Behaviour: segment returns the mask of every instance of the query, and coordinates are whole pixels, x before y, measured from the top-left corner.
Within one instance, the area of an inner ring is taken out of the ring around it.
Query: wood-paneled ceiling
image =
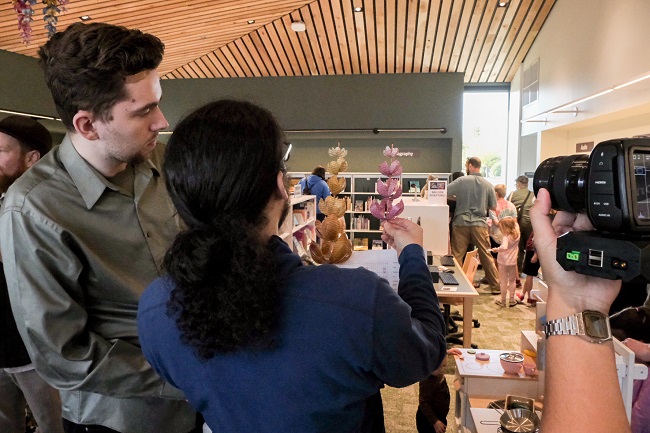
[[[467,83],[507,83],[511,81],[553,6],[557,0],[207,0],[69,0],[66,12],[59,17],[58,30],[62,30],[85,14],[94,20],[140,29],[158,36],[165,43],[166,51],[160,70],[164,78],[174,79],[193,78],[324,75],[402,73],[463,72]],[[42,20],[42,4],[35,5],[32,42],[25,46],[20,38],[11,0],[0,2],[0,49],[35,57],[38,47],[48,39]],[[296,32],[291,29],[291,22],[304,21],[306,32]],[[362,7],[362,12],[355,12],[355,7]]]

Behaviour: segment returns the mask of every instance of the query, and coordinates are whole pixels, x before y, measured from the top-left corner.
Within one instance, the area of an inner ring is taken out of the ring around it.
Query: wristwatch
[[[547,321],[542,327],[547,338],[556,335],[572,335],[579,336],[593,343],[603,343],[612,339],[612,335],[608,316],[597,311],[588,310],[563,318]]]

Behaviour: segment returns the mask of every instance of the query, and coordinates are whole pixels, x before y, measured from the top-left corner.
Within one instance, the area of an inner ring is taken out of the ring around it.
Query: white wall
[[[527,66],[540,59],[540,85],[539,100],[522,110],[522,119],[529,119],[538,114],[537,120],[547,118],[547,124],[522,122],[521,135],[544,131],[540,136],[539,162],[549,156],[575,153],[575,143],[590,141],[597,142],[612,138],[650,132],[650,79],[577,105],[579,112],[577,116],[562,113],[546,114],[542,113],[624,83],[650,73],[650,56],[646,54],[650,41],[650,2],[638,0],[558,0],[525,59],[522,66]]]

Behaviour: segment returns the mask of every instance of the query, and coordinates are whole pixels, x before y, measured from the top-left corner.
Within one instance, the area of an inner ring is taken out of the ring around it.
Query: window
[[[504,183],[505,167],[508,133],[508,122],[509,92],[505,90],[472,90],[464,92],[463,119],[463,137],[462,160],[464,165],[467,158],[474,156],[479,157],[482,162],[481,172],[492,184]],[[464,170],[464,166],[453,170]]]
[[[530,66],[524,69],[522,80],[522,108],[537,101],[539,94],[539,59]]]

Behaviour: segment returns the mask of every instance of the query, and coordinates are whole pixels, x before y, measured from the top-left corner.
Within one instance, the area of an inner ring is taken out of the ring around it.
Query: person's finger
[[[556,245],[556,233],[550,221],[549,214],[551,207],[551,202],[549,192],[544,189],[540,189],[537,195],[537,199],[531,208],[529,213],[535,235],[535,244],[538,257],[543,265],[555,263]]]

